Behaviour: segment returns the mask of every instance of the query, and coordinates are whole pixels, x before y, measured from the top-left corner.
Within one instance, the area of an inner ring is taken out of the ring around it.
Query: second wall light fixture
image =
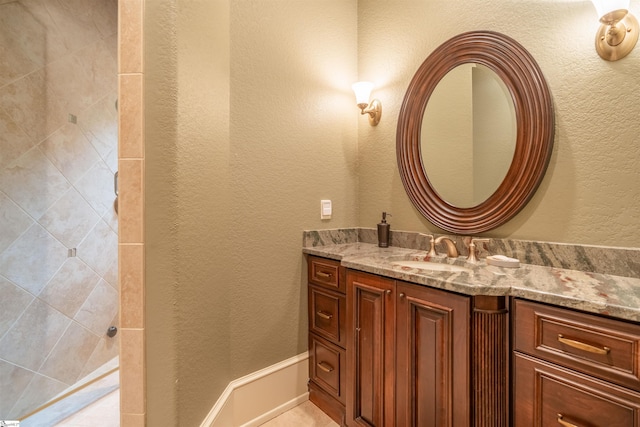
[[[375,126],[379,123],[382,112],[381,102],[377,99],[373,99],[370,103],[369,100],[370,94],[373,87],[373,82],[357,82],[352,85],[352,88],[355,94],[357,105],[361,110],[361,115],[368,114],[369,116],[369,121],[370,125]]]
[[[629,13],[629,6],[630,0],[592,0],[597,12],[601,24],[596,35],[596,49],[599,55],[604,59],[610,61],[615,61],[624,57],[630,53],[635,46],[638,39],[638,21],[633,15]]]

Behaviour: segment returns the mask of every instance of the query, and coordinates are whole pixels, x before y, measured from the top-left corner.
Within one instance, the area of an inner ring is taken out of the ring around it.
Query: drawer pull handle
[[[325,278],[327,279],[332,277],[332,275],[331,273],[321,272],[323,271],[319,271],[315,273],[318,277]]]
[[[322,371],[329,373],[333,371],[334,369],[332,366],[327,363],[323,361],[316,364]]]
[[[605,346],[603,347],[599,347],[595,346],[582,342],[566,338],[562,334],[558,334],[558,341],[574,348],[601,355],[605,355],[610,353],[611,349]]]
[[[317,314],[320,317],[326,320],[330,320],[333,316],[332,314],[326,313],[322,311],[318,311]]]
[[[565,427],[578,427],[577,425],[567,422],[563,420],[563,415],[561,414],[557,414],[557,422],[561,425]]]

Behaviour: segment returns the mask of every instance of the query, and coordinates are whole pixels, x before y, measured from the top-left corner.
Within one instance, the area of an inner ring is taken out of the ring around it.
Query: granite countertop
[[[483,258],[476,264],[467,264],[465,256],[452,259],[441,256],[434,257],[430,261],[464,266],[472,270],[461,272],[431,271],[399,266],[391,263],[402,259],[411,260],[422,260],[427,255],[425,251],[397,247],[381,248],[374,244],[360,242],[308,247],[303,248],[304,253],[337,260],[345,267],[418,284],[469,295],[512,296],[556,305],[638,322],[640,318],[640,278],[626,277],[520,263],[520,268],[505,268],[487,265]]]

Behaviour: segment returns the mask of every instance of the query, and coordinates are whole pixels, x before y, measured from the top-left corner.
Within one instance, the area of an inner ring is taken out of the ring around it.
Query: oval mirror
[[[433,224],[447,231],[462,234],[475,234],[490,230],[508,221],[529,201],[543,178],[553,146],[554,120],[550,91],[536,62],[524,48],[508,36],[493,32],[479,31],[461,34],[442,44],[421,65],[408,87],[399,116],[397,134],[397,160],[403,184],[412,203]]]
[[[441,198],[456,207],[467,208],[475,206],[485,201],[495,192],[505,177],[512,162],[516,143],[516,121],[514,105],[507,87],[498,75],[483,65],[472,63],[466,63],[453,68],[437,84],[426,106],[421,129],[421,159],[429,181]]]

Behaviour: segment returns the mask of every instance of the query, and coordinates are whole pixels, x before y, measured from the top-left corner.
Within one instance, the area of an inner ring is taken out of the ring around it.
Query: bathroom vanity
[[[340,424],[351,426],[627,426],[640,424],[640,279],[523,264],[517,270],[485,265],[484,261],[466,265],[464,256],[454,260],[441,256],[431,261],[463,267],[459,270],[433,270],[403,266],[398,260],[421,260],[427,254],[423,251],[398,247],[381,249],[373,244],[360,242],[303,248],[307,256],[309,301],[310,399]]]

